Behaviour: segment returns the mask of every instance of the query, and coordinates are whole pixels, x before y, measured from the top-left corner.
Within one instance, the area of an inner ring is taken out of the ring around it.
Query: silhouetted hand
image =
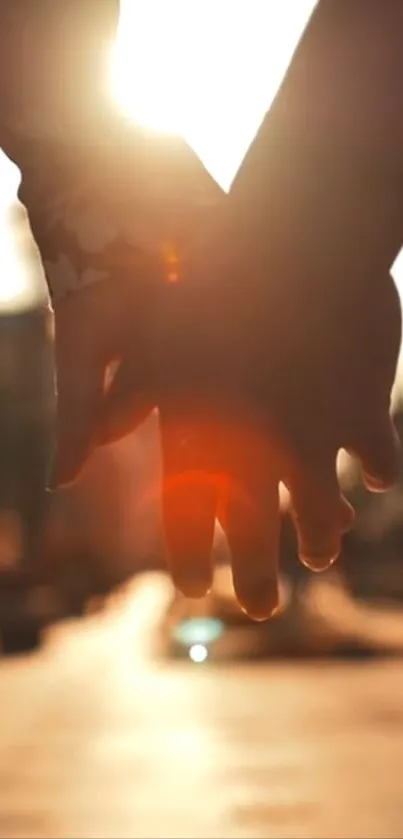
[[[212,583],[211,550],[215,516],[222,520],[232,551],[235,589],[242,606],[255,617],[267,617],[277,604],[278,482],[283,481],[289,490],[302,561],[319,570],[339,554],[342,531],[351,523],[351,512],[339,492],[335,462],[338,449],[344,447],[360,458],[366,483],[374,490],[388,487],[396,474],[396,441],[389,418],[389,402],[400,342],[400,310],[396,292],[388,273],[401,243],[401,147],[400,136],[401,2],[375,3],[352,3],[345,0],[322,0],[317,6],[282,87],[238,174],[221,220],[190,253],[181,271],[181,281],[161,293],[150,338],[151,400],[160,410],[164,473],[163,502],[170,563],[175,583],[188,594],[202,595]],[[105,402],[100,439],[116,439],[131,428],[137,415],[136,350],[119,369]]]
[[[149,386],[146,395],[147,365],[147,349],[149,345],[150,307],[155,306],[154,294],[156,282],[151,270],[144,268],[141,275],[143,282],[139,282],[137,276],[132,282],[125,277],[100,282],[66,296],[55,304],[55,338],[58,398],[57,403],[57,451],[51,486],[56,487],[70,483],[77,477],[96,446],[96,430],[101,414],[102,403],[113,365],[121,363],[129,353],[132,376],[132,387],[136,390],[137,408],[132,415],[133,428],[146,417],[151,409]]]
[[[289,488],[301,559],[315,569],[324,568],[339,555],[342,531],[351,523],[351,512],[340,495],[335,466],[336,454],[342,446],[359,458],[368,487],[379,491],[393,483],[397,468],[397,442],[389,417],[389,401],[400,343],[400,305],[389,271],[401,245],[402,215],[400,118],[402,57],[401,40],[402,4],[394,0],[385,3],[320,0],[292,61],[285,80],[235,179],[222,223],[190,256],[187,274],[170,312],[164,312],[166,334],[159,369],[168,364],[159,395],[165,470],[164,510],[173,574],[182,590],[200,594],[211,582],[210,550],[213,514],[222,518],[232,552],[235,589],[242,606],[258,618],[269,614],[277,603],[278,480]]]
[[[83,151],[55,147],[66,169],[58,173],[57,190],[38,192],[31,186],[37,182],[32,178],[23,183],[22,198],[26,204],[33,233],[41,255],[54,304],[58,401],[57,455],[52,483],[55,488],[75,479],[94,448],[100,409],[111,366],[126,361],[130,367],[131,387],[138,394],[139,422],[155,404],[150,394],[149,363],[154,321],[161,288],[176,272],[176,253],[222,199],[222,191],[184,140],[174,137],[164,137],[128,124],[111,112],[107,137],[96,144],[85,146]],[[38,161],[38,180],[40,184],[42,157]]]
[[[396,289],[390,276],[377,277],[368,272],[339,277],[336,264],[325,273],[317,250],[305,258],[276,253],[274,275],[259,275],[259,256],[242,246],[242,238],[219,236],[220,247],[215,249],[213,235],[207,247],[191,256],[181,283],[163,289],[155,323],[154,354],[155,403],[159,406],[164,473],[163,507],[170,568],[176,585],[189,596],[202,596],[211,585],[213,532],[216,516],[222,523],[231,549],[235,590],[242,607],[257,619],[269,616],[277,606],[278,594],[279,481],[289,489],[301,560],[315,570],[324,569],[339,556],[342,534],[353,522],[352,508],[341,496],[336,473],[336,455],[343,447],[360,459],[365,482],[371,490],[384,490],[395,480],[397,465],[396,437],[389,416],[389,401],[400,343],[400,309]],[[102,440],[118,439],[133,428],[138,417],[137,389],[130,386],[135,377],[126,363],[117,373],[104,407]]]

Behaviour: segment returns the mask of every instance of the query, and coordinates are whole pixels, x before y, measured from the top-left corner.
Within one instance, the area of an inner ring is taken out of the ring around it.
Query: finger
[[[242,608],[255,620],[264,620],[271,616],[278,605],[278,561],[280,522],[278,475],[279,463],[271,435],[267,434],[266,423],[262,426],[256,417],[239,419],[238,411],[236,427],[232,424],[228,424],[222,446],[227,481],[225,504],[220,503],[220,521],[225,531],[232,556],[233,579],[235,592]]]
[[[315,571],[324,570],[338,558],[341,547],[341,534],[351,522],[351,513],[345,501],[341,497],[336,474],[335,459],[329,456],[322,464],[299,464],[286,482],[289,490],[292,515],[297,529],[299,557],[303,564]]]
[[[359,436],[349,449],[350,453],[357,457],[361,464],[364,481],[368,489],[374,492],[381,492],[387,490],[396,482],[399,473],[400,445],[399,439],[391,418],[387,414],[382,418],[376,421],[369,419],[367,425],[360,430]]]
[[[217,504],[217,478],[209,466],[208,448],[210,436],[203,425],[191,420],[180,421],[166,415],[162,409],[160,417],[163,475],[163,516],[169,569],[176,587],[188,597],[202,597],[211,589],[213,575],[212,552]]]
[[[97,431],[97,444],[104,445],[117,441],[128,435],[142,423],[144,422],[153,409],[154,405],[150,393],[146,394],[144,367],[141,362],[123,362],[118,369],[103,400]]]
[[[232,556],[232,562],[234,589],[240,605],[249,616],[256,620],[266,620],[276,611],[279,601],[278,562],[280,524],[279,497],[278,482],[266,475],[264,480],[258,480],[256,475],[247,472],[236,480],[230,478],[225,512],[221,522],[226,533]]]
[[[95,433],[102,399],[105,370],[103,362],[94,355],[84,350],[77,359],[75,351],[58,351],[57,356],[57,415],[56,438],[56,453],[50,485],[52,489],[71,483],[79,474],[93,450],[95,445]]]
[[[340,509],[341,529],[342,533],[346,533],[350,531],[354,525],[355,519],[356,517],[354,508],[344,496],[340,494]]]

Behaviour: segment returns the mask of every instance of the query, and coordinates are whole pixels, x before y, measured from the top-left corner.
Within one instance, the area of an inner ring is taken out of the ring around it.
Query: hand
[[[210,588],[212,577],[211,549],[216,516],[222,523],[231,548],[235,589],[242,607],[256,618],[266,618],[278,605],[277,569],[279,526],[278,484],[281,480],[290,492],[293,519],[297,527],[300,559],[316,571],[325,568],[339,556],[342,534],[353,522],[352,508],[341,496],[336,473],[336,455],[344,447],[360,459],[365,481],[370,489],[386,489],[396,477],[397,442],[389,417],[389,400],[400,342],[400,306],[392,279],[366,277],[366,283],[314,275],[314,271],[278,274],[274,280],[246,284],[246,280],[221,260],[216,281],[213,272],[197,274],[167,290],[165,304],[160,310],[159,337],[160,355],[156,366],[164,469],[163,506],[170,567],[176,585],[189,596],[201,596]],[[131,429],[136,410],[130,372],[123,365],[113,384],[104,411],[103,440],[117,439]]]
[[[55,304],[55,338],[58,400],[57,405],[57,452],[52,481],[52,489],[70,483],[76,478],[97,444],[97,427],[101,414],[102,404],[112,364],[122,362],[130,351],[129,361],[132,388],[136,390],[136,405],[133,409],[132,418],[133,427],[145,419],[152,407],[147,378],[147,349],[149,345],[148,322],[154,302],[155,284],[151,271],[144,267],[141,273],[142,282],[125,278],[102,281],[64,297]]]
[[[83,156],[71,149],[74,168],[62,172],[60,195],[36,194],[29,179],[23,181],[23,199],[27,207],[31,227],[42,258],[51,294],[54,299],[58,401],[58,450],[52,484],[56,487],[74,480],[96,444],[96,430],[111,365],[125,361],[123,368],[130,376],[132,392],[138,387],[135,398],[137,407],[131,415],[132,423],[140,422],[154,405],[148,374],[151,327],[161,288],[176,270],[172,260],[196,228],[202,226],[222,197],[221,191],[189,146],[179,138],[164,138],[139,129],[134,130],[111,113],[108,140],[88,147]]]
[[[344,446],[360,459],[366,483],[375,490],[388,487],[396,472],[396,441],[389,418],[389,402],[400,342],[400,309],[395,288],[387,273],[401,243],[400,147],[393,100],[401,53],[399,39],[393,38],[401,7],[397,2],[363,27],[362,8],[346,4],[326,2],[318,4],[270,113],[249,150],[231,191],[231,222],[215,232],[190,259],[185,278],[164,303],[156,329],[155,391],[160,412],[164,468],[164,513],[171,568],[177,585],[188,594],[201,594],[211,585],[211,543],[215,516],[222,518],[232,551],[235,589],[244,608],[256,617],[268,616],[277,604],[278,481],[283,480],[289,490],[298,533],[300,557],[314,568],[323,568],[339,554],[342,532],[352,518],[349,508],[340,495],[335,464],[337,451]],[[123,365],[111,390],[104,418],[104,439],[129,430],[133,396],[129,372]],[[114,417],[113,430],[108,418],[108,407]],[[356,50],[358,32],[362,49]]]

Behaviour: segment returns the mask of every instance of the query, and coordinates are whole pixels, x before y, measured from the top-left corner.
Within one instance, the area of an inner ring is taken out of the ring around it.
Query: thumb
[[[73,339],[68,347],[56,346],[57,386],[57,407],[56,452],[50,488],[54,489],[72,482],[82,469],[93,450],[95,445],[95,430],[103,395],[105,368],[104,362],[83,345],[79,354]]]
[[[96,440],[99,445],[103,445],[117,441],[129,434],[143,422],[154,408],[154,402],[150,393],[150,387],[146,387],[145,377],[145,366],[141,360],[135,360],[123,361],[118,369],[104,398],[97,426],[97,433]]]

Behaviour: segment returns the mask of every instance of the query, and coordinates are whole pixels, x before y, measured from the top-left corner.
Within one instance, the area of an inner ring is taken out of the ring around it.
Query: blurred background
[[[344,553],[338,568],[316,577],[299,565],[292,528],[284,515],[281,544],[281,610],[270,623],[252,624],[234,603],[225,537],[216,529],[216,582],[210,597],[193,603],[174,592],[164,572],[160,511],[150,487],[157,485],[160,467],[155,415],[125,441],[97,452],[77,485],[50,497],[42,493],[52,447],[53,389],[52,327],[42,269],[23,208],[16,199],[20,175],[3,154],[0,158],[0,637],[2,656],[0,660],[0,837],[73,837],[279,837],[403,837],[401,758],[403,742],[403,481],[387,495],[372,497],[360,486],[358,473],[346,456],[339,465],[346,492],[358,510],[355,530],[345,538]],[[276,91],[313,5],[312,0],[202,0],[125,0],[118,40],[111,55],[111,88],[126,115],[158,130],[184,134],[225,190]],[[393,400],[397,429],[403,438],[402,376],[400,363]],[[398,286],[403,280],[403,256],[392,269]],[[46,534],[46,550],[37,542],[40,530]]]

